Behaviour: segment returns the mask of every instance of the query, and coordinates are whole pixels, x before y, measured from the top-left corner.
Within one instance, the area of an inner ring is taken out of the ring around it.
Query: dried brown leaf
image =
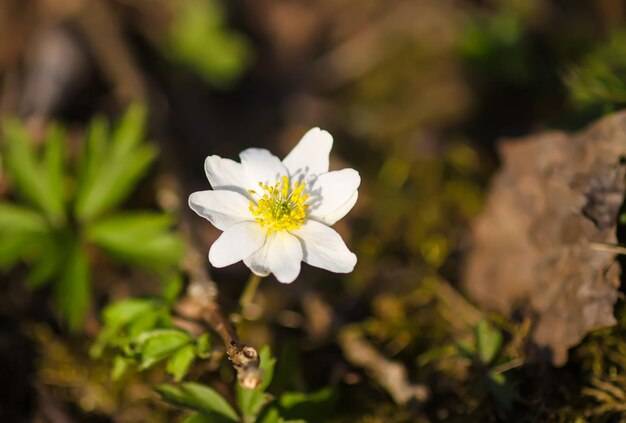
[[[559,132],[551,132],[503,142],[500,149],[502,168],[493,181],[484,211],[473,227],[474,247],[468,258],[465,275],[465,286],[471,296],[482,306],[510,314],[521,312],[533,318],[534,326],[531,336],[533,343],[550,356],[556,366],[567,362],[567,350],[580,342],[584,335],[597,328],[615,325],[613,307],[618,298],[619,270],[614,253],[593,248],[593,243],[616,243],[616,223],[619,209],[624,200],[624,186],[626,146],[626,112],[604,118],[584,131],[571,135]]]

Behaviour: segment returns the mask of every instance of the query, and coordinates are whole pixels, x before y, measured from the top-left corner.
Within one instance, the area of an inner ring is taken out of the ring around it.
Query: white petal
[[[253,254],[244,259],[244,263],[256,274],[260,276],[267,276],[272,272],[281,283],[291,283],[296,279],[300,271],[303,255],[303,251],[301,243],[296,237],[286,232],[278,232],[267,236],[264,245]]]
[[[327,215],[323,218],[323,222],[328,225],[332,225],[338,221],[342,218],[352,209],[356,202],[358,198],[358,191],[355,191],[348,201],[341,206],[333,212]]]
[[[258,182],[262,182],[271,185],[275,184],[283,176],[288,176],[286,168],[278,158],[265,149],[253,148],[249,148],[240,153],[241,160],[250,189],[254,189],[258,186]]]
[[[352,271],[357,261],[356,255],[349,250],[338,233],[331,228],[319,222],[309,220],[300,228],[291,232],[302,240],[304,256],[303,261],[313,266],[340,273],[348,273]]]
[[[254,221],[253,217],[249,209],[250,201],[237,192],[224,190],[213,191],[212,190],[195,192],[191,194],[188,201],[190,207],[199,215],[210,221],[216,227],[221,230],[224,230],[235,224],[245,221]]]
[[[205,171],[208,179],[213,189],[218,190],[225,189],[238,192],[248,198],[249,183],[246,177],[242,164],[229,159],[225,159],[215,155],[206,158],[205,163]]]
[[[270,271],[268,257],[268,253],[270,248],[273,235],[269,235],[271,236],[266,236],[266,239],[262,247],[249,256],[243,259],[246,266],[256,275],[264,277],[269,275]]]
[[[356,202],[355,193],[360,184],[360,177],[358,172],[353,169],[342,169],[344,170],[330,172],[320,175],[314,182],[311,187],[309,205],[309,212],[311,217],[321,221],[329,225],[333,224],[347,213]]]
[[[214,242],[209,251],[209,260],[214,267],[221,268],[238,262],[249,256],[263,246],[267,233],[255,222],[242,222],[232,226],[225,230],[219,238]]]
[[[333,139],[330,133],[319,128],[312,128],[305,134],[299,142],[284,159],[283,163],[288,170],[292,179],[300,180],[305,179],[307,175],[317,175],[327,173],[329,168],[329,156],[333,143]]]
[[[270,245],[267,258],[270,270],[281,283],[290,283],[294,281],[300,272],[301,266],[301,262],[303,258],[303,250],[300,241],[294,236],[286,232],[277,232]]]

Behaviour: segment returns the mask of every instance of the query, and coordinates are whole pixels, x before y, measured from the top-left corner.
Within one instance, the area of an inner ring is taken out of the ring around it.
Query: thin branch
[[[446,320],[459,329],[474,328],[478,322],[484,318],[484,314],[470,302],[466,299],[444,279],[437,277],[430,277],[424,279],[423,283],[434,295],[441,303],[440,311]]]
[[[524,360],[520,358],[516,358],[512,360],[495,367],[494,367],[490,370],[494,373],[503,373],[515,368],[519,367],[525,364],[525,360]]]
[[[83,32],[94,56],[105,76],[113,86],[115,94],[122,103],[143,102],[146,98],[145,78],[136,63],[125,39],[121,25],[114,11],[105,0],[91,0],[84,3],[75,18],[79,29]]]
[[[190,317],[189,311],[210,326],[214,332],[218,334],[226,347],[226,351],[238,375],[239,383],[246,388],[253,389],[259,386],[264,375],[260,367],[260,358],[256,349],[241,342],[232,325],[224,315],[215,299],[214,282],[207,280],[202,281],[194,281],[189,285],[186,297],[177,305],[177,309],[184,317]]]
[[[626,254],[626,247],[620,245],[607,243],[595,242],[590,242],[590,248],[594,250],[607,252],[616,254],[620,254],[622,255]]]
[[[48,390],[49,389],[38,381],[35,385],[38,399],[38,413],[47,423],[75,423],[75,420],[67,413],[62,404],[55,400]]]
[[[352,364],[365,369],[369,375],[389,393],[395,403],[409,406],[416,409],[430,397],[430,390],[424,385],[410,383],[405,366],[398,362],[389,359],[376,350],[356,327],[349,327],[342,330],[337,339],[346,359]]]
[[[215,332],[222,339],[227,353],[237,373],[239,382],[245,388],[253,389],[261,384],[263,377],[263,371],[259,368],[260,358],[256,349],[241,342],[235,330],[230,322],[225,316],[218,303],[218,287],[208,273],[205,254],[201,253],[195,242],[194,232],[189,221],[189,212],[177,210],[181,220],[179,227],[184,240],[186,253],[183,262],[183,267],[191,279],[185,297],[178,301],[175,308],[177,313],[183,318],[203,322]],[[175,197],[177,201],[161,201],[163,208],[178,210],[180,204],[187,204],[181,200],[181,190],[176,180],[170,180],[171,184],[161,189],[170,191],[171,196],[162,194],[161,199]]]

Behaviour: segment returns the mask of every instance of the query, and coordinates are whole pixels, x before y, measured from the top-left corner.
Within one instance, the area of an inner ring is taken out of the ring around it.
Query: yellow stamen
[[[283,176],[279,182],[272,186],[259,182],[259,186],[263,189],[262,195],[253,190],[247,191],[252,195],[258,197],[258,201],[250,201],[250,205],[249,209],[255,219],[262,227],[266,227],[269,234],[275,231],[292,230],[301,227],[304,223],[306,216],[308,194],[303,194],[306,184],[303,182],[296,182],[291,186],[290,180],[287,176]]]

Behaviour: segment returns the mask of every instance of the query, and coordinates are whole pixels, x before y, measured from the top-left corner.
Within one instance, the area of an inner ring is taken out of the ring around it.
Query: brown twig
[[[186,296],[177,303],[175,309],[178,314],[186,319],[205,322],[222,340],[229,358],[237,372],[239,383],[246,388],[253,389],[260,385],[264,376],[260,367],[260,358],[256,349],[241,342],[234,328],[221,310],[217,301],[218,293],[217,285],[210,276],[206,267],[206,256],[197,248],[189,218],[189,213],[179,212],[181,217],[180,230],[186,245],[186,252],[183,262],[183,266],[190,278],[190,283],[187,289]],[[181,203],[181,191],[175,180],[171,180],[170,186],[161,188],[171,191],[165,195],[160,195],[161,199],[168,198],[175,198],[173,202],[161,201],[163,207],[167,209],[177,209]]]
[[[390,360],[375,349],[356,327],[348,327],[339,332],[338,342],[343,351],[345,357],[351,364],[365,369],[369,375],[389,393],[395,403],[409,406],[416,409],[430,397],[430,391],[425,385],[414,384],[409,381],[406,368],[401,363]]]
[[[461,330],[475,327],[477,323],[485,317],[483,313],[464,297],[444,279],[437,277],[429,277],[424,279],[423,283],[434,295],[439,301],[439,310],[445,319],[456,328]]]
[[[64,408],[48,391],[47,387],[40,383],[36,383],[35,387],[38,399],[38,412],[43,420],[49,423],[75,423],[75,421],[67,412]]]
[[[256,349],[242,343],[232,325],[222,312],[217,301],[217,288],[215,283],[209,278],[208,274],[202,265],[188,272],[192,279],[187,291],[187,295],[176,304],[176,311],[184,318],[203,321],[222,339],[229,357],[238,375],[239,383],[246,388],[253,389],[260,385],[264,374],[259,368],[260,358]],[[193,273],[206,275],[201,279],[194,279]],[[193,251],[193,248],[188,248],[188,251]]]
[[[622,254],[622,255],[626,254],[626,247],[621,245],[615,244],[606,243],[598,242],[590,242],[590,248],[594,250],[617,254]]]
[[[116,95],[122,103],[143,102],[146,98],[145,78],[136,63],[124,37],[123,30],[114,11],[105,0],[91,0],[83,3],[75,18],[79,29],[83,32],[94,56],[105,76],[113,86]]]
[[[193,281],[189,286],[186,297],[177,306],[177,310],[186,317],[196,316],[211,327],[213,331],[219,335],[225,345],[228,356],[237,372],[239,383],[246,388],[253,389],[259,386],[262,381],[263,373],[259,368],[260,358],[256,349],[241,342],[234,329],[228,320],[221,311],[219,306],[215,299],[214,282],[207,280],[203,281]]]

